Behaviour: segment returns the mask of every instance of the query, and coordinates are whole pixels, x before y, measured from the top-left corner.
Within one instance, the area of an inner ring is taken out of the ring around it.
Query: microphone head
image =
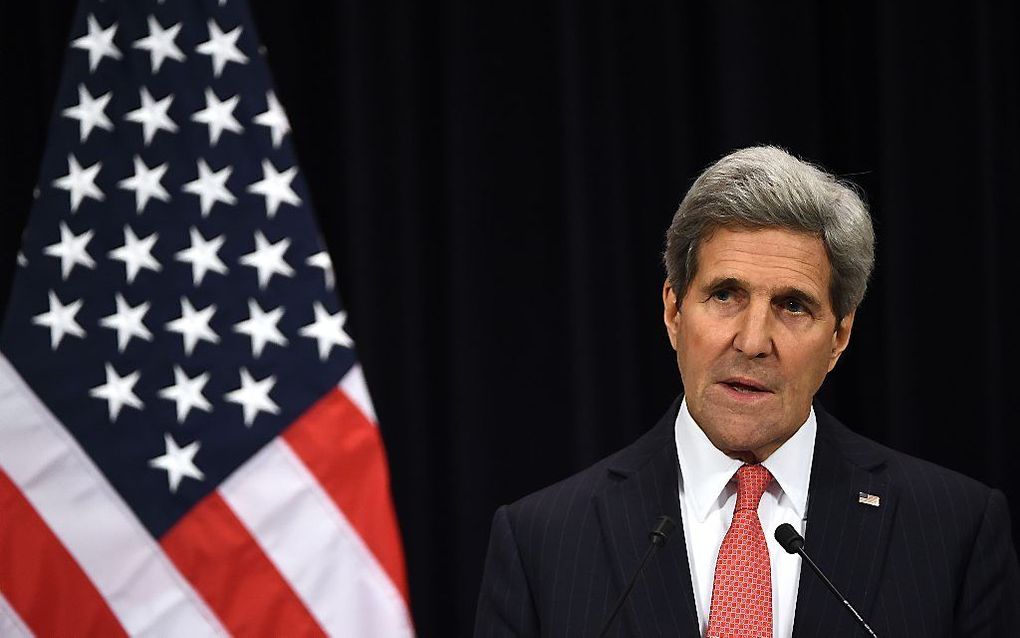
[[[676,526],[675,522],[669,516],[660,516],[652,530],[648,533],[652,543],[660,547],[664,545],[668,539],[669,535],[672,533]]]
[[[795,554],[804,547],[804,539],[790,523],[783,523],[777,527],[774,533],[775,538],[783,548],[786,551],[791,554]]]

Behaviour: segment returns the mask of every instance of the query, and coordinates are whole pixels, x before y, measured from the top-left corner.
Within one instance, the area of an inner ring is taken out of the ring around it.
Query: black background
[[[820,393],[827,408],[856,430],[889,445],[953,468],[1007,491],[1016,519],[1020,513],[1020,480],[1014,470],[1017,446],[1017,233],[1020,132],[1020,18],[1015,3],[966,3],[944,11],[939,4],[862,3],[634,3],[594,2],[392,4],[366,0],[327,4],[258,0],[252,8],[334,264],[388,448],[394,496],[403,533],[415,620],[421,635],[466,635],[469,631],[493,509],[584,467],[648,429],[681,387],[661,321],[662,237],[673,211],[698,171],[728,150],[756,143],[777,143],[858,183],[867,193],[878,235],[877,272],[857,318],[850,348]],[[73,14],[72,3],[4,3],[0,4],[0,216],[0,300],[5,302],[40,160]]]

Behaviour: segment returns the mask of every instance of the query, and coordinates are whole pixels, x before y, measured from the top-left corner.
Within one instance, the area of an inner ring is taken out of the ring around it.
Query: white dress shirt
[[[675,436],[680,468],[679,492],[681,514],[694,595],[702,636],[707,631],[716,561],[719,549],[732,519],[736,500],[736,482],[733,475],[743,462],[729,457],[715,447],[690,415],[684,399],[675,422]],[[801,562],[800,556],[787,554],[774,538],[775,527],[787,522],[804,535],[809,481],[817,427],[816,418],[812,408],[806,421],[796,433],[761,464],[775,477],[760,500],[758,513],[767,542],[771,565],[774,638],[792,636]]]

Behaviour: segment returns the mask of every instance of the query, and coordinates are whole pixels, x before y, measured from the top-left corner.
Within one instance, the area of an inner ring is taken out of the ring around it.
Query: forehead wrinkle
[[[816,251],[809,249],[803,249],[799,247],[774,244],[767,244],[779,249],[767,254],[751,248],[746,249],[738,246],[717,247],[718,259],[723,260],[728,259],[739,260],[741,255],[747,255],[746,259],[754,263],[759,263],[763,259],[770,259],[782,261],[791,261],[805,265],[813,269],[821,271],[827,263],[827,255],[822,253],[824,263],[819,263],[819,255]],[[755,247],[762,247],[758,243]],[[791,255],[791,251],[798,253]],[[736,254],[730,256],[731,252]]]
[[[718,239],[725,242],[744,244],[750,244],[754,246],[774,246],[793,249],[803,252],[811,252],[810,244],[822,244],[822,236],[813,233],[792,231],[782,228],[766,228],[751,230],[728,229],[724,228],[718,230],[705,241],[709,243]]]
[[[828,256],[821,238],[815,235],[804,233],[796,233],[780,229],[766,229],[751,231],[738,231],[722,229],[706,240],[705,246],[717,245],[719,252],[740,251],[802,261],[815,265],[820,255],[828,264]]]
[[[783,262],[793,261],[793,263],[762,263],[762,260],[749,257],[731,256],[714,259],[713,265],[706,264],[705,275],[712,280],[730,278],[753,283],[750,274],[760,275],[762,271],[782,271],[778,274],[765,272],[764,280],[772,279],[777,277],[790,283],[770,285],[767,290],[773,291],[784,288],[795,288],[802,289],[821,299],[827,284],[827,278],[817,264],[807,261],[782,259]],[[756,275],[753,279],[762,279]]]

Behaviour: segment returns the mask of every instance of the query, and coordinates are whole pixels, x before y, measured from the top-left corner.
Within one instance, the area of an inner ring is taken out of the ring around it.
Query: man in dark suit
[[[574,476],[496,511],[475,623],[477,635],[597,636],[649,545],[648,531],[663,514],[679,525],[640,576],[609,632],[615,635],[722,636],[864,636],[857,622],[796,555],[785,554],[772,535],[777,525],[787,522],[805,536],[807,551],[879,636],[1020,636],[1020,577],[1004,495],[964,476],[889,449],[850,432],[812,399],[846,347],[873,264],[873,233],[867,209],[855,191],[824,172],[776,148],[760,147],[733,152],[704,171],[684,198],[667,232],[664,320],[685,390],[653,429],[630,446]]]

